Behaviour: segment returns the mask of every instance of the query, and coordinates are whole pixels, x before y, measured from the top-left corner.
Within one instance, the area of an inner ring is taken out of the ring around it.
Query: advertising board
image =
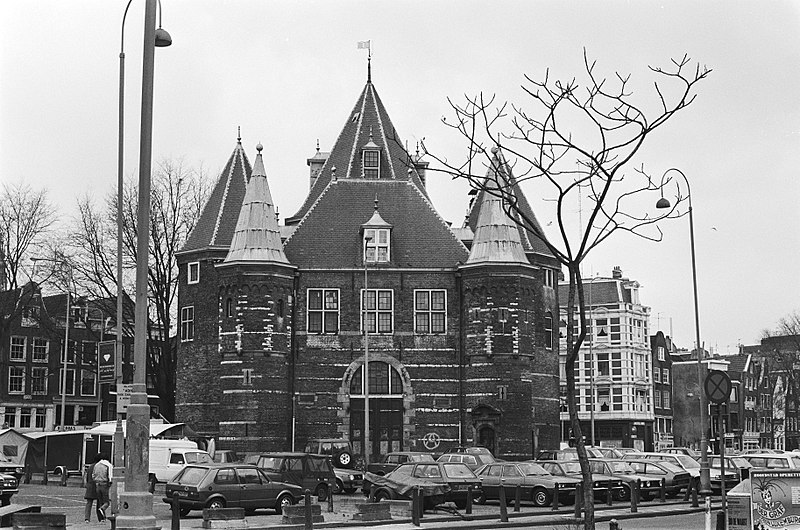
[[[750,472],[751,484],[751,507],[753,530],[800,530],[800,471],[782,471],[754,470]]]

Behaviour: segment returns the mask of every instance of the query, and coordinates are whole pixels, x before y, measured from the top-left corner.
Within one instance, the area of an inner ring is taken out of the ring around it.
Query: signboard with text
[[[133,388],[133,384],[117,384],[117,393],[116,398],[117,414],[125,413],[127,412],[127,408],[131,401],[131,396]]]
[[[116,341],[103,341],[98,344],[98,359],[99,373],[98,375],[100,384],[107,383],[114,383],[116,380],[116,357],[115,353],[116,345]]]
[[[753,528],[759,530],[800,530],[800,471],[751,471],[750,475],[751,485],[751,504]]]

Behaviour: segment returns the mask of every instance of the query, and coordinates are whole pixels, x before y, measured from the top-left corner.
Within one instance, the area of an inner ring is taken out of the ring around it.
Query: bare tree
[[[587,333],[585,304],[581,266],[589,253],[616,232],[623,232],[657,242],[663,237],[657,222],[686,214],[679,210],[686,198],[670,179],[655,180],[636,158],[649,135],[694,101],[696,84],[709,74],[711,70],[699,65],[691,66],[688,57],[672,61],[667,68],[649,67],[655,79],[651,101],[637,101],[633,97],[631,76],[617,73],[607,78],[599,73],[596,63],[589,60],[584,50],[584,81],[552,79],[548,70],[540,81],[526,75],[522,89],[531,110],[520,104],[496,103],[495,98],[479,94],[460,103],[449,100],[453,116],[442,121],[466,141],[467,159],[455,164],[433,153],[423,141],[423,152],[435,162],[433,169],[468,181],[471,187],[502,199],[506,213],[532,236],[542,241],[566,270],[570,282],[567,299],[566,368],[567,399],[571,426],[576,438],[584,483],[585,528],[594,529],[594,511],[591,475],[577,411],[575,395],[575,363]],[[519,190],[526,183],[551,206],[557,238],[549,239]],[[675,200],[669,208],[654,214],[655,197],[668,185],[677,190]],[[581,200],[581,212],[574,210]]]
[[[0,196],[0,358],[6,359],[10,340],[9,336],[11,323],[20,317],[39,289],[31,282],[32,268],[31,257],[47,246],[50,231],[56,220],[56,210],[48,200],[46,190],[35,190],[25,184],[12,185],[4,184]]]
[[[203,169],[186,168],[180,161],[167,160],[159,163],[152,177],[151,192],[150,239],[148,277],[148,344],[147,369],[148,379],[161,399],[163,416],[174,419],[176,351],[170,338],[175,333],[178,272],[175,253],[180,250],[197,221],[210,189]],[[109,300],[109,313],[114,314],[117,287],[116,268],[116,246],[117,200],[115,191],[108,194],[103,211],[89,197],[79,200],[79,217],[69,243],[71,258],[74,264],[75,282],[93,298]],[[138,187],[130,181],[123,191],[123,262],[124,268],[123,287],[126,292],[133,292],[136,255]],[[123,325],[128,333],[133,331],[134,312],[132,304],[124,304]]]

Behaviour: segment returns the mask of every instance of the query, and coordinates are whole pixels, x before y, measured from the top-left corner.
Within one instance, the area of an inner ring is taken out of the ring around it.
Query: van
[[[213,462],[211,457],[206,451],[200,450],[195,442],[188,440],[151,439],[149,443],[149,475],[150,491],[152,492],[157,482],[167,483],[189,464],[208,464]]]

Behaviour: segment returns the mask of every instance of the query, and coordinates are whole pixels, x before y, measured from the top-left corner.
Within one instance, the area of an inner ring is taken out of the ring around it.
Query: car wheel
[[[629,500],[631,491],[629,486],[623,484],[620,490],[617,490],[614,495],[615,499],[621,501]]]
[[[334,493],[337,494],[342,494],[345,490],[344,485],[342,481],[338,479],[336,479],[336,484],[334,489]]]
[[[294,505],[294,498],[289,494],[285,493],[280,495],[276,501],[276,511],[279,515],[283,514],[283,508]]]
[[[226,504],[224,500],[225,499],[218,498],[214,498],[207,503],[207,508],[212,509],[217,509],[224,508]]]
[[[320,484],[316,489],[315,494],[318,498],[318,502],[323,502],[327,501],[329,493],[328,485],[324,484]]]
[[[550,495],[546,489],[540,488],[534,488],[532,495],[532,501],[535,506],[539,507],[543,507],[548,506],[551,502]]]
[[[342,451],[336,455],[335,460],[337,467],[345,468],[349,468],[353,466],[353,461],[352,454],[348,451]]]

